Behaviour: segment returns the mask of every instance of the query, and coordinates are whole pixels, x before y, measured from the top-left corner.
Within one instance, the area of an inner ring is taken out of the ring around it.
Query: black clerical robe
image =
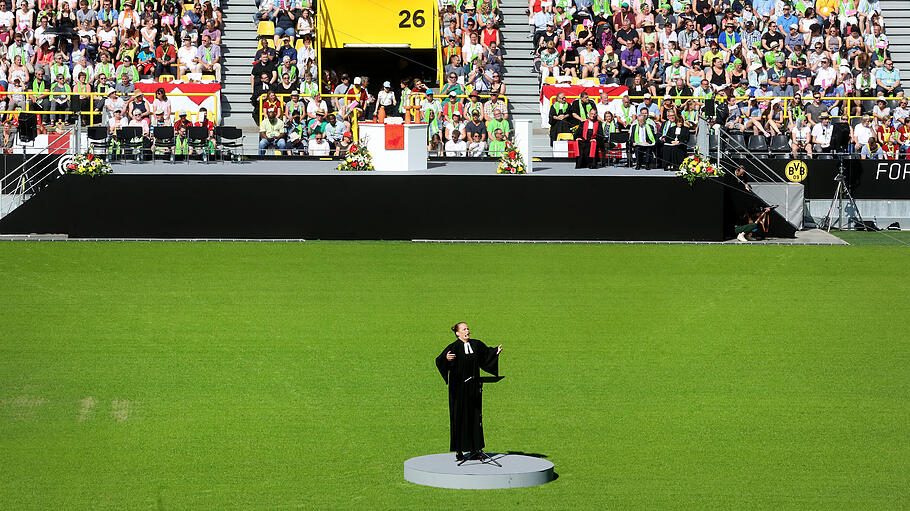
[[[470,353],[466,353],[465,344],[458,339],[446,347],[436,359],[436,366],[448,386],[450,422],[450,450],[461,452],[477,452],[485,446],[483,437],[480,369],[498,376],[498,359],[497,348],[487,346],[479,340],[469,339]],[[455,353],[455,359],[450,361],[445,357],[448,352]]]
[[[567,103],[561,103],[555,100],[550,109],[549,113],[550,135],[551,141],[555,141],[559,133],[572,133],[572,119],[570,109],[570,105]],[[563,119],[556,119],[557,116],[564,116],[568,116]]]
[[[662,134],[660,139],[663,144],[661,149],[662,167],[666,169],[677,170],[682,162],[688,149],[688,142],[690,138],[690,130],[685,126],[676,124],[669,121],[662,128]],[[679,144],[673,144],[678,140]]]
[[[598,165],[598,150],[602,145],[601,124],[597,121],[586,120],[579,128],[576,139],[578,153],[575,168],[596,168]]]

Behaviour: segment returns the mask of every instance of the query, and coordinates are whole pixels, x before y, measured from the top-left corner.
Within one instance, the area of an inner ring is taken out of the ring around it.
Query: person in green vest
[[[491,138],[497,129],[501,130],[505,136],[506,139],[510,138],[511,128],[508,120],[504,119],[501,110],[495,108],[494,113],[494,118],[487,122],[487,130],[488,138]]]
[[[650,169],[654,155],[654,150],[656,143],[656,129],[652,122],[648,120],[646,112],[643,111],[639,113],[637,120],[630,129],[630,139],[634,148],[636,156],[636,164],[635,169],[639,170],[643,168]]]
[[[53,111],[66,112],[70,112],[70,96],[69,94],[72,90],[63,73],[61,73],[56,75],[56,80],[51,87],[51,107]],[[58,113],[49,115],[51,123],[55,123],[61,121],[65,123],[69,123],[70,113]]]
[[[506,139],[502,129],[498,128],[493,131],[491,140],[490,140],[488,149],[490,157],[501,157],[506,148],[508,142]]]
[[[39,112],[48,110],[50,105],[49,94],[47,93],[50,89],[50,85],[45,78],[43,68],[37,68],[35,72],[34,78],[30,84],[29,89],[33,92],[40,94],[29,95],[30,106],[29,107],[30,110]]]

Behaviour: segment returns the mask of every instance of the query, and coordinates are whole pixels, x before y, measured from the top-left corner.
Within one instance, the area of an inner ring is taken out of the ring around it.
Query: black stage
[[[214,174],[127,174],[118,172],[101,178],[66,176],[54,180],[42,191],[0,221],[0,234],[44,233],[66,234],[73,238],[202,238],[376,240],[603,240],[636,241],[719,241],[732,238],[736,218],[747,205],[762,203],[736,190],[729,178],[697,182],[694,187],[668,172],[662,175],[585,175],[583,170],[571,175],[547,175],[547,171],[518,176],[428,173],[413,175],[402,173],[326,173],[306,175]]]

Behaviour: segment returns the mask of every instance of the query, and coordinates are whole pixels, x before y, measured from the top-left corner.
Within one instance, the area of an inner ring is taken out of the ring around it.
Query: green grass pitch
[[[442,245],[310,242],[301,244],[135,243],[2,243],[0,251],[0,510],[538,509],[907,509],[910,505],[910,249],[904,247],[643,246],[603,245]],[[409,457],[447,450],[446,390],[432,360],[451,339],[450,324],[468,320],[474,337],[504,346],[500,368],[506,379],[484,392],[487,450],[543,453],[554,462],[559,479],[542,487],[476,492],[420,487],[402,479],[402,462]]]

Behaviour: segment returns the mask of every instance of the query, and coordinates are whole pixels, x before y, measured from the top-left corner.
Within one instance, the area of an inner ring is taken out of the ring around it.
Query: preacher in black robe
[[[457,334],[463,331],[467,342],[457,339],[446,347],[436,359],[436,365],[444,380],[448,385],[450,424],[450,450],[459,453],[477,453],[483,449],[484,443],[482,424],[482,413],[480,369],[498,376],[498,359],[499,347],[489,347],[479,340],[468,338],[467,324],[461,323],[453,327]],[[454,360],[447,360],[448,353],[454,354]]]

